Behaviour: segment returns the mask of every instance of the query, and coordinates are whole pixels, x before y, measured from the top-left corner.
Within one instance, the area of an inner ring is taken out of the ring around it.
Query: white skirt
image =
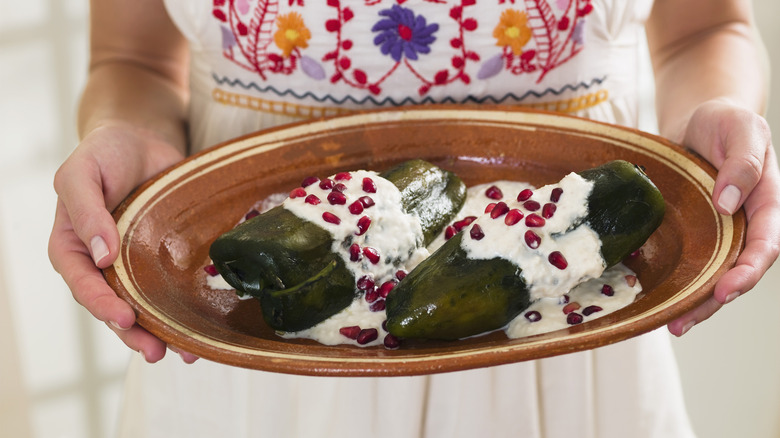
[[[192,365],[184,364],[176,354],[170,354],[158,364],[146,364],[139,356],[134,358],[128,372],[118,435],[123,438],[156,437],[297,437],[304,438],[327,437],[353,438],[376,437],[498,437],[667,438],[694,437],[685,409],[677,370],[667,332],[663,329],[607,347],[541,360],[430,376],[366,378],[296,376],[255,371],[221,365],[201,359]]]

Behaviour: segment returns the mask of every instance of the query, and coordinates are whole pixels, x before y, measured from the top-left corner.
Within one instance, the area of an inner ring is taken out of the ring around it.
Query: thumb
[[[686,131],[684,144],[699,152],[719,170],[713,190],[713,202],[720,213],[731,215],[739,209],[758,183],[762,176],[767,152],[771,147],[769,129],[765,119],[752,111],[724,103],[718,103],[698,109],[693,115]]]
[[[117,257],[119,245],[119,236],[115,222],[107,208],[104,196],[101,172],[97,162],[86,157],[81,154],[74,154],[62,165],[55,175],[54,186],[67,211],[74,232],[84,244],[96,266],[102,269],[112,264]]]

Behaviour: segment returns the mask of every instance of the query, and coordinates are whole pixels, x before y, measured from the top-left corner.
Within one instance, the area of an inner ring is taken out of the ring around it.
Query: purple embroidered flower
[[[374,39],[374,44],[380,48],[382,54],[389,55],[398,63],[402,57],[412,60],[418,60],[418,54],[426,54],[430,52],[430,45],[437,39],[432,35],[440,28],[436,23],[428,25],[424,16],[415,16],[412,10],[395,4],[392,8],[380,11],[379,15],[385,17],[376,23],[372,28],[372,32],[380,32]]]

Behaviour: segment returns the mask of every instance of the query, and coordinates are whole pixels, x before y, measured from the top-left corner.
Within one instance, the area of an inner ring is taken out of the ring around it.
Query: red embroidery
[[[279,15],[279,0],[213,0],[213,16],[222,24],[224,56],[240,67],[255,73],[264,81],[271,74],[291,74],[299,69],[314,80],[326,80],[379,96],[386,80],[403,68],[419,81],[418,94],[424,97],[432,88],[457,83],[469,84],[476,80],[487,80],[505,71],[513,75],[538,75],[536,82],[542,82],[547,74],[576,56],[583,48],[584,18],[594,10],[590,0],[498,0],[498,5],[505,5],[500,24],[480,23],[477,18],[476,0],[449,2],[445,0],[423,0],[447,8],[449,13],[427,17],[404,5],[406,0],[396,0],[386,7],[386,0],[364,0],[360,8],[377,11],[373,29],[354,29],[351,22],[355,16],[354,8],[339,0],[327,0],[326,4],[332,11],[331,17],[325,20],[324,29],[313,31],[331,33],[335,38],[335,48],[316,58],[307,55],[308,40],[312,37],[301,16],[293,9],[304,6],[304,0],[286,0],[291,12]],[[353,36],[361,38],[371,37],[377,50],[392,61],[384,72],[374,73],[352,57]],[[438,32],[441,24],[457,32],[448,42],[452,52],[447,64],[438,69],[420,68],[425,62],[438,61],[442,58],[428,56],[431,45],[444,32]],[[492,24],[495,45],[480,48],[482,55],[471,46],[469,35],[479,30],[488,32]],[[494,54],[483,59],[492,50]]]
[[[270,50],[274,43],[274,30],[279,8],[278,0],[261,0],[256,2],[250,15],[249,0],[228,0],[226,5],[224,0],[213,0],[214,8],[213,15],[226,25],[228,29],[223,28],[223,55],[242,68],[255,72],[263,79],[267,79],[267,72],[289,74],[296,70],[298,60],[301,56],[300,49],[297,45],[293,47],[290,54],[285,56],[283,48],[280,53]],[[290,4],[296,3],[303,6],[303,0],[290,0]]]

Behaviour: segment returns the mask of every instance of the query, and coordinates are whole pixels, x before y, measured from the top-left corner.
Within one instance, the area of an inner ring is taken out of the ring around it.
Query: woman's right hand
[[[164,357],[167,345],[137,324],[135,313],[129,304],[117,296],[104,279],[101,269],[110,266],[116,259],[119,248],[119,237],[116,225],[110,213],[134,188],[159,172],[181,160],[184,156],[178,149],[152,132],[122,122],[105,123],[89,132],[56,173],[54,183],[58,198],[55,219],[49,242],[49,257],[54,268],[64,279],[76,300],[96,318],[106,323],[128,347],[141,353],[148,362],[156,362]],[[177,351],[187,363],[193,362],[197,357],[189,353]]]

